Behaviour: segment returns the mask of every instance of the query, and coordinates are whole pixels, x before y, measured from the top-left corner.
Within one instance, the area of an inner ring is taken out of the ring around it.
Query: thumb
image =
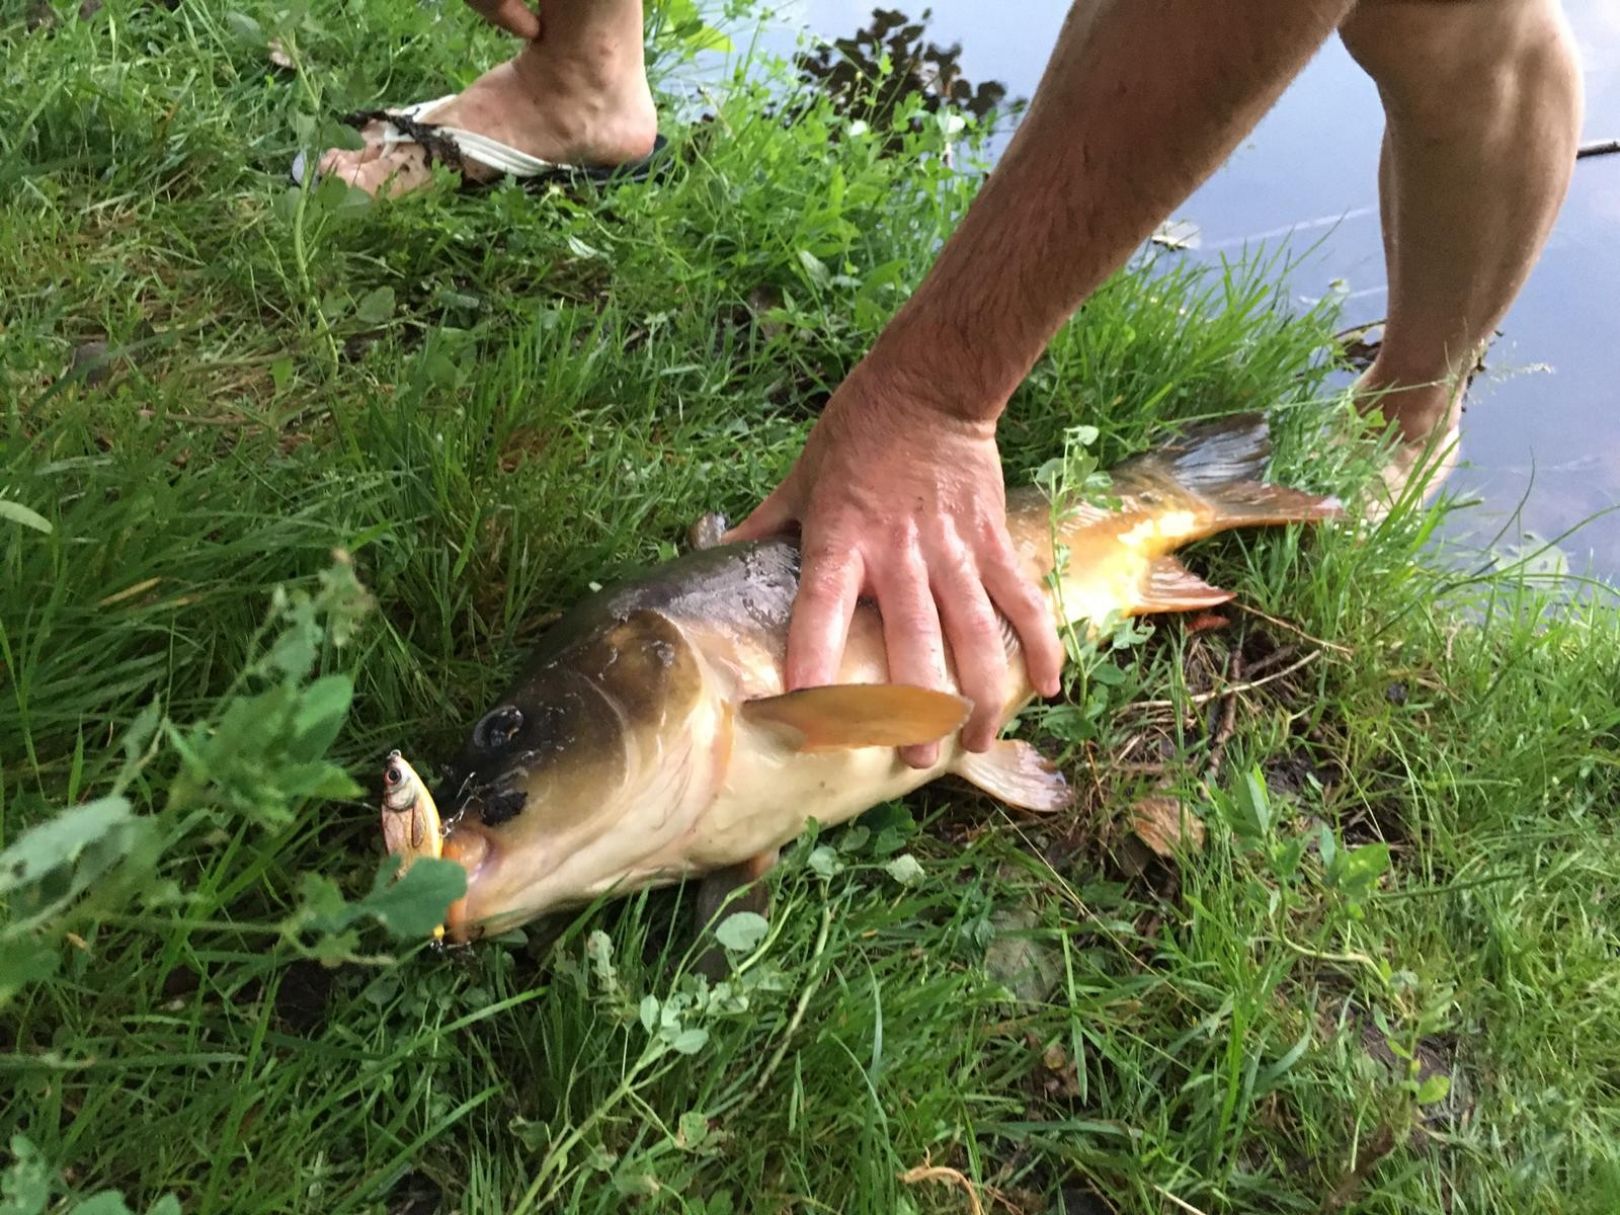
[[[466,0],[467,4],[488,21],[524,40],[532,40],[538,38],[541,32],[540,17],[522,0]]]
[[[762,539],[784,531],[798,517],[788,490],[788,484],[784,483],[775,490],[745,519],[721,538],[723,543],[747,542]]]

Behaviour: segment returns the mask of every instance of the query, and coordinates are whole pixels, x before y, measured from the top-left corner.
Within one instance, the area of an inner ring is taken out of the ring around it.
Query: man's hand
[[[876,600],[883,622],[890,681],[934,688],[947,687],[946,640],[954,659],[961,691],[975,706],[962,735],[966,748],[982,752],[993,742],[1008,692],[1008,665],[996,609],[1010,620],[1023,646],[1031,681],[1047,697],[1058,692],[1063,653],[1047,597],[1021,570],[1006,527],[1004,482],[992,422],[966,422],[881,387],[872,371],[860,366],[833,395],[788,478],[726,540],[755,540],[798,522],[801,532],[801,581],[789,633],[786,678],[788,690],[835,682],[857,599],[864,594]],[[924,768],[938,761],[937,743],[903,750],[906,762]]]
[[[526,41],[537,39],[541,33],[541,23],[539,15],[522,0],[467,0],[468,5],[491,23]]]

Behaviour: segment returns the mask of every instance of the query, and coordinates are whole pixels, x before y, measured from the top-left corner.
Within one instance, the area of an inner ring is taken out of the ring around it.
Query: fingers
[[[883,572],[873,571],[873,588],[883,625],[889,682],[944,690],[948,685],[943,636],[938,609],[930,587],[929,573],[914,545],[907,544],[900,558]],[[928,768],[938,762],[940,748],[938,742],[900,749],[901,760],[916,768]]]
[[[1065,654],[1047,594],[1018,568],[1016,557],[1007,544],[1002,544],[983,561],[984,586],[991,599],[1011,625],[1023,649],[1026,668],[1031,684],[1042,697],[1059,695]]]
[[[820,544],[808,546],[802,552],[800,583],[789,627],[786,669],[786,690],[835,683],[851,621],[864,577],[864,567],[858,555],[848,550],[836,550]]]
[[[539,16],[521,0],[466,0],[467,4],[488,21],[524,40],[532,40],[540,36],[541,28]]]
[[[785,483],[764,500],[747,518],[721,536],[721,543],[736,543],[762,539],[785,530],[796,518],[788,485]]]
[[[970,751],[985,751],[994,740],[1005,704],[1008,666],[1000,625],[978,568],[965,549],[946,553],[933,570],[936,601],[949,638],[962,693],[973,702],[972,712],[962,734],[963,746]]]

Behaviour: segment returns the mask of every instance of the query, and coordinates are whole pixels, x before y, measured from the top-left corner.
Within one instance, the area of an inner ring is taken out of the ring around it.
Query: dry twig
[[[1237,698],[1230,689],[1237,686],[1243,678],[1243,663],[1240,649],[1234,649],[1230,655],[1227,679],[1229,691],[1221,698],[1211,739],[1208,765],[1206,769],[1206,780],[1213,781],[1218,779],[1226,746],[1235,731]]]
[[[1349,647],[1314,637],[1290,622],[1273,616],[1251,605],[1234,600],[1229,606],[1257,617],[1268,623],[1292,633],[1318,647],[1348,656],[1353,655],[1354,651]]]
[[[1320,651],[1312,651],[1291,665],[1270,675],[1231,686],[1193,695],[1185,703],[1194,707],[1200,707],[1219,697],[1243,694],[1280,679],[1299,670],[1320,656]],[[1140,702],[1136,707],[1140,709],[1173,709],[1181,707],[1175,700],[1155,700]]]

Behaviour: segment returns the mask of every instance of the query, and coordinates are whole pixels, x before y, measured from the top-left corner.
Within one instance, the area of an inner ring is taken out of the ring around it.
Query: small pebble
[[[84,382],[90,385],[100,385],[108,379],[111,370],[108,345],[105,341],[95,340],[78,345],[72,353],[69,375],[81,374]]]

